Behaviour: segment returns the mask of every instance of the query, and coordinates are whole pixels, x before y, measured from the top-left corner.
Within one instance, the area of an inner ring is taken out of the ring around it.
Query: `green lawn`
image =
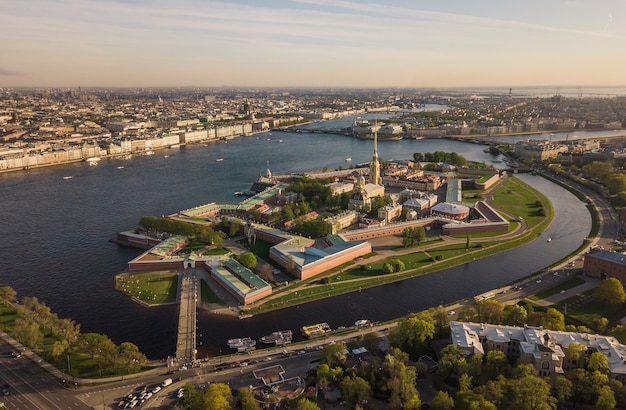
[[[170,303],[176,301],[178,280],[178,273],[175,271],[157,271],[155,272],[127,273],[120,274],[116,278],[116,289],[117,289],[148,304],[153,304]]]

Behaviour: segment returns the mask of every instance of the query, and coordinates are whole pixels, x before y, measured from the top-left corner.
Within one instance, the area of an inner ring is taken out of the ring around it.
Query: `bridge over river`
[[[189,363],[196,359],[197,350],[196,349],[197,332],[196,319],[196,310],[198,290],[198,280],[195,274],[195,269],[184,269],[179,276],[179,290],[178,297],[180,304],[179,312],[178,331],[176,350],[176,359],[181,363]]]

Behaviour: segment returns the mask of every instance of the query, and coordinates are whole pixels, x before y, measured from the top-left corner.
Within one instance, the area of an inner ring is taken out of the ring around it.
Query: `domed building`
[[[461,221],[466,221],[469,217],[470,212],[470,208],[464,205],[445,202],[443,202],[436,205],[431,208],[431,214],[435,216],[439,216],[444,217],[450,219]]]

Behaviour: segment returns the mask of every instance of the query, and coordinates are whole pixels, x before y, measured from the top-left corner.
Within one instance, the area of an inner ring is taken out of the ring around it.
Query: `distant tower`
[[[266,167],[266,176],[269,180],[270,179],[272,178],[272,174],[270,168],[270,162],[271,161],[267,160]]]
[[[372,159],[370,165],[369,182],[376,185],[382,185],[382,180],[380,174],[380,164],[378,159],[377,148],[377,121],[374,127],[374,149]]]

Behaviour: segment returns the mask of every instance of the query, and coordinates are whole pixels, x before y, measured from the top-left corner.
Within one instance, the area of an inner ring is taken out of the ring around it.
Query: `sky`
[[[554,86],[626,86],[626,0],[527,0],[523,1],[481,0],[229,0],[3,0],[0,15],[0,87],[223,87],[414,87],[421,88]]]

